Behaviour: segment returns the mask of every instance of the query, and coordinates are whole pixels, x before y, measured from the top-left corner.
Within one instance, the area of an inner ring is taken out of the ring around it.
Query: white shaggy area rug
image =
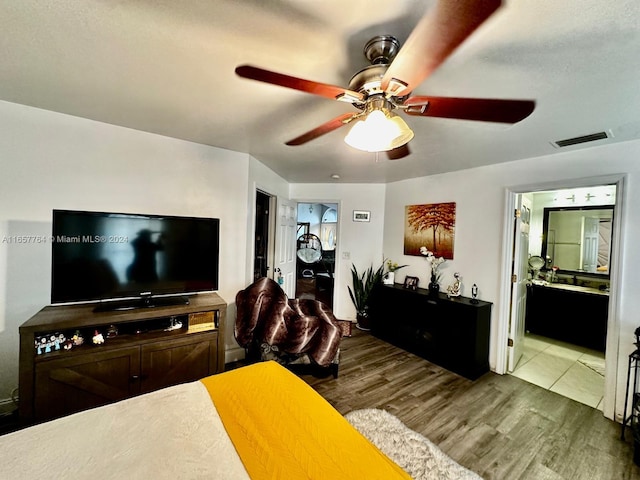
[[[364,409],[350,412],[344,416],[354,427],[411,476],[415,480],[482,480],[480,476],[460,465],[444,453],[434,444],[425,437],[405,426],[398,418],[384,410],[376,409]]]

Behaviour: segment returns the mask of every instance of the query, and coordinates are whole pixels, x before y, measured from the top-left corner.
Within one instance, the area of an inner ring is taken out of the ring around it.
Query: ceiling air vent
[[[561,140],[553,142],[553,145],[557,147],[565,147],[579,144],[589,142],[605,139],[609,137],[608,133],[603,131],[604,132],[600,132],[587,135]]]

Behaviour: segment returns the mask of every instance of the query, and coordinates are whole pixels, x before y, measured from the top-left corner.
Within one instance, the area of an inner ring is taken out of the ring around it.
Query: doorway
[[[260,278],[269,276],[270,269],[269,240],[271,219],[270,212],[271,196],[259,190],[256,190],[255,217],[254,254],[253,282]]]
[[[297,277],[296,286],[296,298],[306,298],[320,300],[328,306],[333,309],[335,274],[338,220],[338,204],[326,202],[299,202],[297,206],[297,246],[296,273]]]
[[[513,229],[512,273],[510,286],[511,294],[508,346],[505,353],[508,373],[527,381],[603,411],[608,416],[612,417],[617,357],[614,350],[607,359],[606,348],[610,313],[609,296],[612,292],[612,268],[616,254],[614,240],[599,250],[608,252],[597,265],[590,265],[588,251],[593,249],[593,236],[586,233],[595,223],[595,212],[616,211],[617,183],[549,190],[535,190],[514,194],[514,205],[526,205],[529,224],[526,237],[528,245],[518,245],[522,241],[517,228]],[[572,217],[564,219],[550,228],[548,211],[566,211],[572,211]],[[521,282],[523,270],[527,276],[525,289],[517,289],[512,286]],[[604,232],[614,224],[609,217],[602,222]],[[514,332],[521,330],[523,338],[514,338]],[[522,354],[514,355],[515,346],[520,347]],[[517,256],[519,246],[528,251]],[[561,226],[574,229],[570,232],[560,230]],[[611,405],[611,412],[605,412],[606,405]],[[588,309],[579,308],[588,303]],[[613,238],[620,234],[614,230]],[[570,307],[574,301],[577,308]]]

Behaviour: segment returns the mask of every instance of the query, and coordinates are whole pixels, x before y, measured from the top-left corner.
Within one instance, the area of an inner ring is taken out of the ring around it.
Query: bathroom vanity
[[[527,287],[527,308],[525,324],[526,330],[530,333],[552,338],[604,352],[606,341],[609,293],[590,287],[546,282],[538,284],[532,284]]]

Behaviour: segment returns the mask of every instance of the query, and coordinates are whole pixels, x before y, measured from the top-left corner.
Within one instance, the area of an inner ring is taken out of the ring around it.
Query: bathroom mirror
[[[542,256],[545,261],[544,269],[550,269],[555,266],[560,273],[580,273],[608,277],[610,273],[610,260],[613,219],[613,206],[609,205],[594,206],[544,208],[542,248]]]

